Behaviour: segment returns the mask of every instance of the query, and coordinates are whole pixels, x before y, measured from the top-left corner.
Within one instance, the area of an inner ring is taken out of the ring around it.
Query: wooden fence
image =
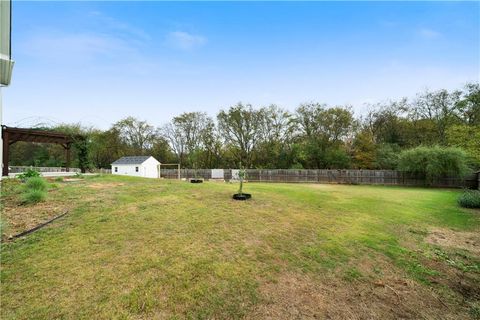
[[[247,169],[247,180],[257,182],[315,183],[348,184],[383,185],[416,186],[426,186],[427,184],[424,178],[399,171],[391,170],[337,170],[329,169],[322,170],[311,169],[313,170],[281,169],[270,170],[264,169]],[[433,181],[429,186],[438,187],[465,188],[480,188],[480,172],[466,176],[462,179],[454,177],[444,177]],[[181,169],[181,178],[187,179],[197,177],[203,178],[207,180],[211,179],[211,169],[199,169],[195,171],[194,169]],[[65,172],[65,168],[59,167],[46,167],[10,166],[10,173],[20,173],[26,171],[29,167],[41,172]],[[169,179],[178,179],[177,169],[161,169],[161,177]],[[224,179],[228,181],[232,178],[232,169],[224,169]],[[99,173],[111,173],[111,169],[97,169],[92,172]],[[70,172],[80,172],[80,168],[70,168]]]
[[[427,182],[424,178],[399,171],[391,170],[316,170],[278,169],[274,170],[254,169],[247,169],[247,180],[257,182],[318,183],[345,184],[388,185],[413,186],[426,186]],[[478,188],[478,174],[472,174],[463,178],[451,177],[445,177],[432,181],[429,185],[435,187],[468,188]],[[181,169],[181,178],[192,178],[196,176],[205,179],[211,179],[211,169],[200,169],[196,170],[190,169]],[[174,179],[178,178],[177,169],[162,169],[161,174],[161,178]],[[224,179],[229,181],[232,177],[232,169],[224,169]]]

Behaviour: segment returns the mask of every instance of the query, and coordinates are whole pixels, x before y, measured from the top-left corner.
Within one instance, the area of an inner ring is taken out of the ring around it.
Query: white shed
[[[158,165],[161,163],[151,156],[126,156],[128,157],[123,157],[117,160],[111,164],[112,168],[112,174],[119,175],[123,175],[143,177],[150,178],[158,178]]]

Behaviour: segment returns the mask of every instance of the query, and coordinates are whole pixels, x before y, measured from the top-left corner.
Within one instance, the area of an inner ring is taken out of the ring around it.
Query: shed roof
[[[137,164],[141,164],[151,157],[152,156],[125,156],[113,162],[112,165],[125,165],[130,164],[134,165]]]

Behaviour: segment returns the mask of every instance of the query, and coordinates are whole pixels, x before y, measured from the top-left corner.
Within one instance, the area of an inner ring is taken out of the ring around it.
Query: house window
[[[117,172],[118,172],[118,167],[114,167],[114,171]]]
[[[138,172],[139,172],[139,167],[135,167],[135,171]]]

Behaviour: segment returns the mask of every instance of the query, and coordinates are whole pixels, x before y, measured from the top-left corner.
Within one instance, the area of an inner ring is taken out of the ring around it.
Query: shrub
[[[303,165],[301,163],[295,162],[295,163],[291,165],[290,169],[304,169]]]
[[[480,191],[476,190],[466,190],[459,196],[458,200],[458,204],[463,207],[468,208],[480,208]]]
[[[376,169],[392,169],[396,168],[398,164],[399,154],[399,149],[400,149],[397,145],[391,144],[383,144],[378,146],[376,150],[375,161],[374,165]]]
[[[43,178],[39,177],[33,177],[26,180],[26,187],[27,191],[31,190],[35,190],[46,191],[47,189],[47,184],[45,180]]]
[[[345,150],[341,149],[342,148],[334,149],[336,148],[326,149],[324,156],[325,165],[330,169],[336,169],[349,168],[350,166],[350,157]]]
[[[468,158],[464,151],[458,148],[446,148],[437,146],[431,147],[426,147],[422,146],[411,149],[402,152],[399,159],[398,166],[399,170],[410,173],[419,175],[426,179],[427,184],[432,183],[434,179],[446,176],[457,177],[461,178],[467,174],[469,170],[467,163],[468,163]]]
[[[27,204],[31,204],[40,202],[45,200],[46,196],[46,192],[42,190],[36,189],[30,189],[32,190],[27,190],[23,195],[23,202]]]
[[[62,177],[56,177],[54,180],[54,181],[59,182],[63,182],[64,180],[64,178]]]
[[[29,168],[24,172],[18,175],[17,174],[17,179],[18,178],[24,181],[29,178],[36,177],[40,177],[40,173],[37,171],[31,168]]]

